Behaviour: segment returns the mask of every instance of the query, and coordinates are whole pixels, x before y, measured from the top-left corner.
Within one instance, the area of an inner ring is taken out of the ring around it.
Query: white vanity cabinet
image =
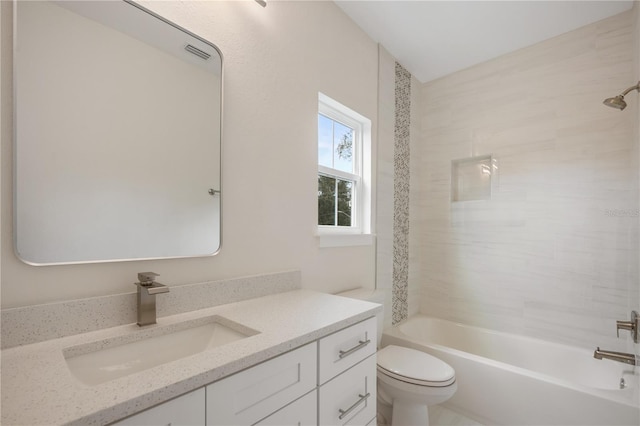
[[[376,415],[376,356],[371,356],[320,387],[319,394],[319,425],[367,425]]]
[[[259,422],[255,426],[282,426],[286,425],[303,426],[317,426],[317,391],[315,390],[274,413]]]
[[[319,376],[318,421],[320,425],[367,425],[376,417],[376,349],[377,337],[376,330],[377,324],[375,318],[371,318],[321,339],[319,343]]]
[[[376,318],[371,318],[227,377],[194,391],[115,423],[116,426],[139,426],[152,425],[189,426],[194,425],[221,426],[304,426],[355,425],[362,426],[375,423],[376,409]]]
[[[319,340],[319,384],[321,385],[359,362],[376,353],[377,335],[376,333],[377,327],[376,317],[373,317],[327,336]]]
[[[192,426],[205,424],[205,389],[201,388],[154,407],[112,424],[112,426]]]
[[[206,386],[207,426],[253,425],[304,395],[315,390],[317,373],[317,342],[314,342],[289,352]],[[314,420],[316,417],[316,402],[314,397],[312,410]],[[282,426],[299,424],[296,421],[281,423]]]

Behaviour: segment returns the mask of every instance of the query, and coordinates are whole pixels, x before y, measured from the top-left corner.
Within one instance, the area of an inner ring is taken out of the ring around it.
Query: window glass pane
[[[333,167],[333,120],[332,120],[320,114],[318,116],[318,164],[327,167]]]
[[[335,225],[336,189],[336,179],[318,175],[318,225]]]
[[[334,163],[333,168],[346,172],[353,173],[353,142],[354,130],[338,122],[334,122],[334,132],[333,136],[334,154]]]
[[[352,208],[353,182],[349,181],[338,180],[337,206],[338,204],[337,218],[338,226],[352,226]]]

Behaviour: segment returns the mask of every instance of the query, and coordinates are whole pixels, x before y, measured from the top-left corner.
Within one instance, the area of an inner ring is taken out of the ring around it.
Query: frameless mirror
[[[215,254],[220,247],[220,177],[222,58],[216,46],[130,1],[14,1],[14,77],[15,101],[14,190],[14,236],[17,255],[26,263],[40,265],[203,256]]]

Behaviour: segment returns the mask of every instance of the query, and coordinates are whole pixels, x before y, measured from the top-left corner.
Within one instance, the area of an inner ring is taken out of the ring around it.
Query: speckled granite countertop
[[[1,423],[5,425],[55,425],[59,424],[92,425],[107,424],[158,404],[288,351],[372,316],[382,309],[382,305],[305,290],[296,290],[158,319],[158,324],[140,328],[135,323],[3,350],[0,354],[2,361],[1,394],[2,398]],[[66,348],[135,333],[147,333],[155,327],[164,327],[212,315],[218,315],[258,331],[259,334],[185,358],[94,386],[83,385],[68,371],[63,353]]]

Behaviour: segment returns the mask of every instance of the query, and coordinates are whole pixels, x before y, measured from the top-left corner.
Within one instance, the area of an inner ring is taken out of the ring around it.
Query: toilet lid
[[[418,385],[439,387],[451,385],[455,380],[455,372],[453,368],[441,360],[424,352],[409,348],[390,345],[377,352],[377,363],[379,372],[393,378]]]

